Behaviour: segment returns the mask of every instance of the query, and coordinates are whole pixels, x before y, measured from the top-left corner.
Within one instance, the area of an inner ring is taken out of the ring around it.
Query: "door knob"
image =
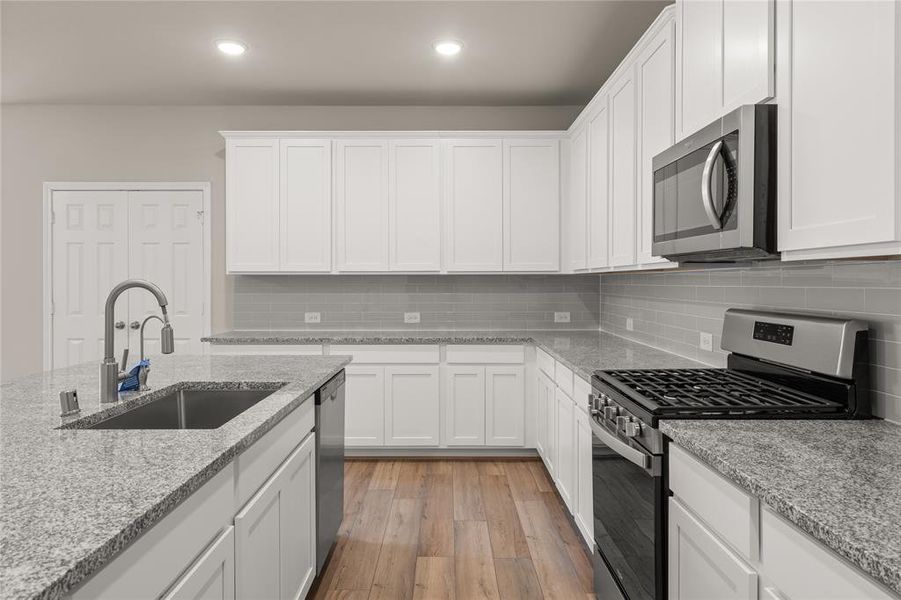
[[[121,330],[125,328],[125,322],[123,321],[117,321],[114,326],[115,326],[116,329]]]
[[[138,330],[140,327],[140,322],[136,320],[130,323],[130,328],[133,330]]]

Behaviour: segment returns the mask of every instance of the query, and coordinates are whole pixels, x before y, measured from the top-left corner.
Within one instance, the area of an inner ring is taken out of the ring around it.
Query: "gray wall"
[[[578,112],[580,107],[557,106],[525,107],[395,107],[160,106],[3,105],[0,109],[2,121],[2,232],[1,268],[3,378],[42,369],[41,309],[42,285],[42,182],[55,180],[84,181],[210,181],[212,185],[213,331],[231,328],[231,283],[224,273],[224,142],[217,132],[226,129],[307,129],[360,130],[401,129],[566,129]]]
[[[611,274],[601,276],[601,325],[602,329],[717,366],[724,365],[725,355],[719,348],[724,310],[730,307],[746,307],[843,315],[867,320],[871,326],[872,385],[879,415],[901,423],[901,261],[881,262],[826,262],[797,265],[783,264],[737,269],[720,269],[692,272],[662,272],[635,274]],[[714,353],[699,350],[700,331],[714,333]],[[634,331],[626,331],[627,317],[634,318]]]
[[[235,278],[234,324],[237,329],[467,329],[472,328],[498,330],[529,329],[597,329],[599,325],[599,286],[596,277],[565,275],[379,275],[316,276],[293,277],[273,276],[240,276]],[[403,312],[421,312],[421,323],[416,326],[403,324]],[[307,311],[321,313],[322,321],[319,325],[304,324],[304,315]],[[554,323],[554,311],[571,312],[571,323]]]

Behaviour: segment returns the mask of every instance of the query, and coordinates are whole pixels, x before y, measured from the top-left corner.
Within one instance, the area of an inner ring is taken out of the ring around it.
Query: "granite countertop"
[[[201,338],[213,344],[445,344],[535,344],[571,369],[588,382],[595,370],[609,369],[662,368],[702,368],[706,365],[611,334],[592,330],[459,331],[421,331],[399,330],[376,331],[231,331]]]
[[[349,357],[269,356],[191,356],[177,355],[154,357],[149,392],[124,394],[114,406],[99,404],[98,365],[91,363],[17,379],[0,386],[0,598],[58,598],[105,564],[305,400],[349,362]],[[249,389],[280,389],[219,428],[208,430],[105,430],[57,429],[62,425],[86,417],[116,413],[183,386],[198,389],[222,386]],[[77,388],[82,414],[64,419],[59,418],[59,391]]]
[[[862,421],[792,420],[770,421],[745,420],[711,421],[668,420],[660,423],[663,433],[738,485],[759,498],[776,512],[896,592],[901,593],[901,426],[880,420]]]

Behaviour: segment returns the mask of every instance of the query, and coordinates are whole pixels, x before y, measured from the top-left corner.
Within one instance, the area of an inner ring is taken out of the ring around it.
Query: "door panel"
[[[282,271],[317,272],[328,272],[331,268],[332,236],[331,217],[332,201],[331,141],[326,139],[282,139],[280,143],[280,267]]]
[[[339,271],[388,271],[388,145],[386,141],[370,140],[343,140],[336,142],[336,190],[337,266]]]
[[[599,102],[599,108],[589,121],[588,158],[588,217],[589,227],[588,250],[588,267],[593,268],[601,268],[609,265],[609,239],[610,145],[609,111],[606,97]]]
[[[587,177],[588,157],[588,139],[587,128],[582,127],[575,134],[570,143],[569,172],[569,183],[567,191],[566,229],[565,242],[568,248],[568,268],[572,270],[583,269],[587,267],[587,233],[588,229],[587,216],[587,203],[588,181]]]
[[[282,598],[293,600],[305,597],[316,575],[316,488],[315,435],[309,435],[286,465],[287,469],[284,476],[283,507],[281,518],[281,558]]]
[[[486,376],[486,444],[492,446],[522,446],[524,442],[525,408],[524,368],[520,366],[490,366],[485,368]]]
[[[397,366],[385,367],[386,391],[385,444],[391,446],[437,446],[440,442],[439,424],[440,420],[439,366]]]
[[[446,371],[446,393],[445,397],[446,407],[445,420],[446,426],[445,438],[446,445],[485,445],[485,435],[486,394],[485,385],[485,368],[478,366],[447,366]]]
[[[348,365],[345,369],[346,378],[345,385],[345,445],[350,446],[384,446],[384,437],[385,425],[384,421],[385,399],[384,367],[372,367],[356,365]]]
[[[390,241],[389,258],[391,270],[404,271],[439,271],[441,267],[441,239],[440,220],[441,198],[440,145],[437,140],[407,140],[391,142],[390,147],[389,170],[389,217]]]
[[[84,362],[100,362],[103,357],[103,316],[106,297],[114,285],[128,278],[128,208],[127,193],[122,191],[54,191],[52,199],[54,221],[51,227],[52,244],[53,328],[51,368],[60,368]],[[128,322],[128,297],[122,297],[116,305],[115,321]],[[128,329],[116,329],[115,335],[116,348],[120,350],[128,344]]]
[[[234,527],[229,526],[202,554],[175,585],[166,593],[162,596],[163,600],[235,600]]]
[[[226,198],[226,261],[228,272],[270,272],[279,270],[279,148],[277,139],[232,139],[227,142]]]
[[[616,83],[610,96],[611,140],[610,145],[611,159],[610,244],[611,250],[610,263],[614,266],[626,266],[635,264],[636,240],[635,236],[636,228],[636,166],[635,135],[636,129],[635,110],[636,100],[634,70],[630,69],[624,73]]]

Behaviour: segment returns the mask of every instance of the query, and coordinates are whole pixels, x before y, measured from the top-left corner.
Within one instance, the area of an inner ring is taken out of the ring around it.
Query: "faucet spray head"
[[[172,354],[174,351],[174,333],[170,323],[165,305],[161,306],[164,324],[161,330],[161,336],[160,341],[162,354]]]

